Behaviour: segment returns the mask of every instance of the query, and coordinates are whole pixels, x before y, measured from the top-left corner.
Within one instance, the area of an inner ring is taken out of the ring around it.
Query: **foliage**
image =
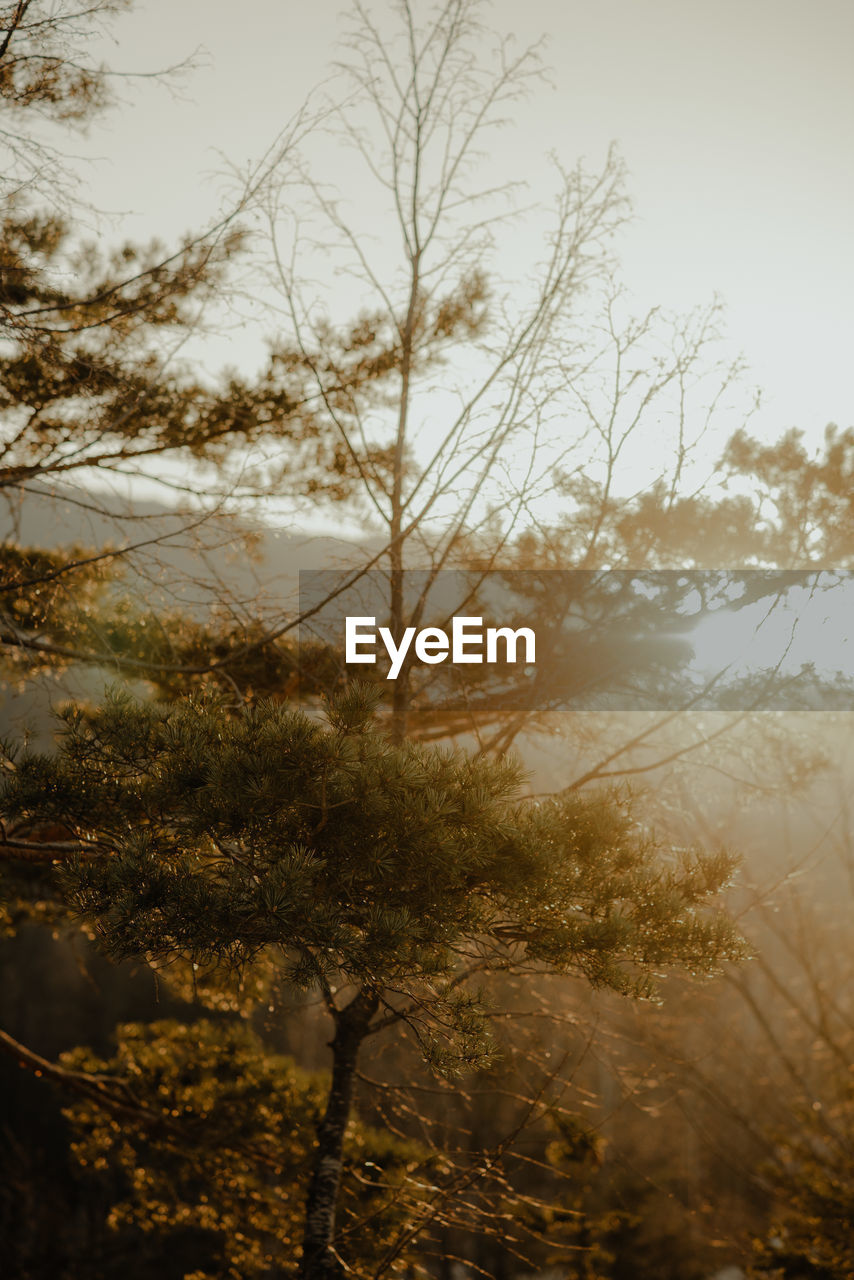
[[[798,1109],[797,1123],[778,1136],[779,1163],[768,1171],[777,1192],[771,1224],[763,1238],[756,1242],[759,1274],[779,1280],[844,1280],[854,1272],[854,1165],[851,1152],[853,1111],[850,1084],[847,1097],[834,1108],[828,1122],[815,1110]]]
[[[841,430],[832,423],[826,427],[820,450],[809,451],[802,431],[790,430],[771,445],[762,444],[741,431],[729,441],[723,461],[731,475],[748,480],[755,495],[757,516],[763,516],[768,559],[782,567],[823,566],[830,568],[850,567],[854,529],[852,503],[852,480],[854,476],[854,430]]]
[[[17,189],[46,186],[55,201],[62,198],[62,183],[57,181],[59,175],[68,176],[60,153],[33,129],[34,118],[83,129],[114,98],[110,72],[89,55],[92,38],[108,29],[110,20],[127,8],[131,0],[92,0],[83,10],[71,0],[8,0],[0,6],[0,109],[5,124],[0,128],[4,196]]]
[[[8,545],[0,546],[0,600],[4,624],[0,634],[0,652],[6,679],[23,681],[43,670],[57,671],[86,661],[148,682],[161,696],[177,698],[197,685],[217,686],[233,694],[236,685],[247,700],[260,694],[286,699],[294,696],[303,681],[324,689],[333,688],[340,678],[342,656],[334,647],[305,640],[298,644],[292,632],[276,636],[261,619],[236,620],[225,601],[204,610],[206,616],[140,599],[143,584],[120,551],[103,549],[96,554],[75,546],[57,552]]]
[[[216,1276],[243,1278],[268,1275],[272,1261],[286,1263],[296,1255],[316,1125],[329,1084],[327,1076],[300,1071],[291,1060],[272,1054],[244,1023],[199,1021],[125,1025],[117,1028],[116,1054],[104,1060],[81,1048],[62,1056],[67,1067],[123,1080],[129,1104],[119,1115],[99,1108],[96,1101],[77,1102],[66,1111],[77,1135],[72,1147],[77,1163],[97,1181],[109,1172],[108,1185],[124,1187],[109,1213],[108,1224],[115,1233],[134,1228],[158,1239],[158,1249],[171,1251],[192,1231],[196,1263],[187,1274],[194,1280]],[[340,1208],[341,1228],[357,1265],[373,1265],[403,1220],[402,1185],[425,1158],[417,1145],[354,1122],[348,1130],[344,1153],[344,1177]]]
[[[111,469],[179,449],[199,456],[234,449],[263,435],[294,444],[290,462],[293,487],[316,491],[328,476],[329,491],[340,495],[345,459],[326,450],[307,398],[305,367],[297,353],[276,349],[257,380],[226,374],[215,384],[192,374],[172,359],[166,340],[196,330],[202,307],[221,296],[228,264],[242,242],[234,222],[239,206],[217,226],[168,255],[162,245],[124,245],[106,254],[93,244],[81,243],[67,221],[30,211],[20,199],[8,204],[0,232],[0,290],[4,334],[10,343],[0,362],[3,378],[0,417],[4,445],[0,483],[4,490],[71,476],[90,468]],[[305,446],[295,467],[298,446]]]
[[[551,1266],[560,1265],[572,1280],[610,1280],[615,1257],[609,1246],[609,1238],[625,1220],[626,1215],[618,1210],[604,1209],[596,1203],[596,1182],[602,1158],[603,1141],[575,1119],[556,1112],[548,1116],[550,1138],[544,1150],[544,1165],[559,1175],[557,1191],[527,1206],[526,1216],[548,1244],[548,1261]]]
[[[58,755],[24,754],[7,777],[3,804],[10,820],[60,823],[79,844],[81,858],[68,881],[81,912],[97,921],[104,944],[117,958],[139,953],[163,963],[183,955],[201,968],[238,973],[266,947],[277,947],[287,979],[303,987],[352,981],[435,1004],[452,1026],[459,1015],[441,986],[463,962],[479,969],[544,963],[628,993],[649,994],[652,969],[675,962],[706,970],[739,951],[731,929],[721,917],[705,918],[700,909],[732,873],[732,861],[723,855],[660,858],[652,842],[633,826],[625,805],[603,796],[568,795],[537,805],[517,801],[518,765],[415,744],[393,745],[369,722],[373,694],[354,687],[331,709],[328,729],[300,712],[269,704],[243,709],[236,718],[216,703],[193,701],[170,707],[135,702],[121,693],[93,713],[69,709]]]
[[[49,822],[78,847],[78,862],[61,871],[66,896],[94,926],[104,948],[115,958],[142,957],[167,973],[170,963],[192,966],[200,994],[240,985],[249,999],[277,974],[294,987],[319,990],[335,1025],[332,1082],[319,1128],[304,1219],[302,1276],[334,1275],[343,1242],[334,1228],[354,1074],[362,1041],[395,1023],[408,1029],[427,1061],[446,1076],[488,1062],[493,1050],[481,980],[486,973],[580,972],[590,983],[639,997],[654,994],[654,974],[673,964],[706,974],[742,951],[731,922],[706,910],[733,870],[730,857],[663,851],[633,823],[627,805],[613,796],[570,793],[539,805],[518,799],[521,772],[514,762],[388,739],[370,723],[378,697],[370,687],[351,686],[328,710],[329,726],[275,703],[242,708],[237,714],[211,700],[182,700],[171,706],[137,702],[121,692],[93,712],[70,708],[56,755],[22,754],[7,774],[1,807],[9,823]]]

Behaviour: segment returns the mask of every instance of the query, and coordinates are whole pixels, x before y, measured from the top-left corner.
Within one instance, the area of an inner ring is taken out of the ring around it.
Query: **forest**
[[[99,234],[73,140],[132,101],[133,81],[99,52],[131,0],[4,0],[0,5],[0,491],[3,526],[0,583],[0,1275],[28,1280],[536,1280],[849,1280],[854,1273],[854,877],[852,691],[844,629],[854,549],[854,429],[755,435],[741,361],[728,352],[718,300],[680,313],[636,306],[621,278],[620,239],[632,216],[627,169],[616,146],[597,165],[568,156],[548,161],[553,200],[530,204],[501,159],[518,103],[546,90],[544,55],[511,40],[482,0],[354,0],[340,20],[332,74],[249,163],[232,161],[208,220],[174,243]],[[484,625],[488,662],[466,658],[457,623]],[[164,95],[194,66],[149,71]],[[351,636],[374,643],[371,660],[353,656]]]

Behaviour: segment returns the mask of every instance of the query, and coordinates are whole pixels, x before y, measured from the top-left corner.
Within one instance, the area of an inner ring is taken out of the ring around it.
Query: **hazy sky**
[[[514,34],[521,47],[546,34],[545,58],[553,80],[519,105],[515,129],[498,134],[507,174],[527,173],[535,197],[548,172],[546,152],[556,150],[569,164],[582,155],[597,166],[611,140],[617,140],[628,167],[637,220],[621,240],[624,276],[642,304],[693,305],[719,293],[726,303],[731,347],[744,353],[766,398],[761,431],[773,437],[792,424],[817,434],[828,420],[854,425],[854,254],[850,238],[854,200],[854,4],[847,0],[680,0],[498,0],[483,13],[495,30]],[[341,26],[339,0],[242,0],[146,0],[114,27],[118,43],[105,54],[114,67],[144,71],[178,61],[201,46],[204,65],[185,78],[180,99],[146,80],[123,89],[124,105],[97,125],[78,151],[100,159],[91,176],[91,197],[100,207],[131,212],[122,228],[130,234],[171,236],[207,220],[216,190],[203,176],[218,166],[217,148],[239,164],[257,155],[327,73]],[[378,16],[388,12],[388,0],[370,6]]]

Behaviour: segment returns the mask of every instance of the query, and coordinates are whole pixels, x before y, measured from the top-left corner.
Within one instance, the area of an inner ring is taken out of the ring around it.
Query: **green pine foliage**
[[[79,844],[76,864],[62,872],[65,891],[114,958],[142,957],[162,967],[183,962],[206,985],[235,989],[255,965],[271,965],[287,983],[328,994],[349,983],[377,994],[390,1015],[409,1020],[426,1054],[447,1066],[473,1063],[489,1052],[475,980],[489,970],[582,972],[592,983],[633,995],[653,994],[656,974],[674,964],[707,974],[742,949],[730,921],[706,908],[733,872],[731,858],[662,850],[633,821],[625,802],[609,794],[559,796],[543,804],[519,799],[522,774],[517,764],[414,743],[395,746],[372,724],[373,691],[354,686],[330,709],[328,724],[271,702],[232,713],[216,701],[191,700],[170,706],[139,702],[120,692],[95,711],[68,710],[57,755],[24,754],[7,775],[2,803],[8,821],[48,823]]]
[[[675,966],[706,975],[743,952],[733,924],[711,904],[733,872],[732,858],[663,848],[634,821],[625,795],[572,791],[542,802],[522,797],[523,772],[514,760],[388,738],[374,718],[379,696],[371,685],[352,685],[328,707],[326,721],[277,702],[234,707],[205,695],[160,704],[117,691],[100,708],[68,708],[55,753],[21,752],[6,768],[0,806],[8,830],[24,830],[36,846],[43,832],[64,851],[56,866],[59,894],[116,961],[133,958],[152,964],[180,993],[231,1013],[262,1004],[274,1009],[282,986],[319,994],[333,1023],[333,1071],[324,1104],[304,1100],[305,1135],[297,1174],[280,1150],[272,1191],[264,1180],[267,1155],[246,1150],[249,1183],[206,1164],[202,1093],[271,1089],[273,1111],[259,1131],[260,1147],[294,1151],[294,1134],[274,1098],[288,1085],[290,1067],[277,1084],[262,1052],[251,1069],[232,1054],[229,1025],[137,1032],[132,1053],[123,1039],[115,1062],[73,1061],[123,1081],[144,1146],[125,1136],[124,1102],[89,1093],[79,1119],[86,1159],[117,1161],[136,1191],[113,1211],[116,1227],[142,1221],[147,1207],[156,1230],[207,1230],[216,1215],[226,1224],[233,1275],[248,1275],[272,1257],[270,1276],[292,1275],[295,1259],[305,1280],[331,1276],[359,1262],[361,1245],[346,1232],[347,1164],[359,1055],[367,1039],[393,1031],[414,1043],[429,1066],[447,1078],[491,1064],[500,1048],[491,1036],[496,993],[489,976],[527,980],[545,972],[581,975],[592,984],[635,997],[654,997],[657,977]],[[405,1213],[390,1249],[397,1269],[420,1232],[405,1223],[431,1214],[399,1188],[390,1200]],[[178,1079],[199,1088],[199,1099],[162,1103],[158,1073],[176,1054]],[[163,1141],[175,1145],[176,1161],[150,1149],[152,1105],[187,1123],[179,1136],[168,1123]],[[269,1232],[265,1224],[284,1200],[295,1208]],[[237,1100],[234,1134],[254,1132]],[[227,1071],[208,1061],[218,1053],[232,1056]]]

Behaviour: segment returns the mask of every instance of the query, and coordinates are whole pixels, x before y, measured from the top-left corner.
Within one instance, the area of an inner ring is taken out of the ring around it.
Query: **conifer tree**
[[[215,703],[189,700],[167,708],[117,695],[94,712],[68,710],[59,753],[21,756],[4,787],[3,810],[7,823],[50,823],[78,848],[78,863],[64,873],[66,891],[113,958],[141,957],[165,970],[191,973],[197,992],[258,991],[275,980],[320,993],[333,1024],[331,1084],[318,1128],[304,1218],[301,1275],[307,1280],[342,1275],[335,1234],[344,1137],[351,1114],[358,1057],[364,1040],[391,1026],[406,1027],[431,1065],[448,1075],[487,1062],[493,1050],[479,981],[488,973],[580,972],[592,983],[637,997],[652,994],[655,974],[673,965],[706,974],[740,951],[731,922],[706,908],[733,870],[728,856],[665,855],[633,822],[625,806],[612,796],[571,793],[540,804],[519,799],[521,775],[517,764],[412,743],[394,744],[372,725],[373,692],[354,685],[330,709],[328,726],[274,703],[245,709],[236,717]]]

